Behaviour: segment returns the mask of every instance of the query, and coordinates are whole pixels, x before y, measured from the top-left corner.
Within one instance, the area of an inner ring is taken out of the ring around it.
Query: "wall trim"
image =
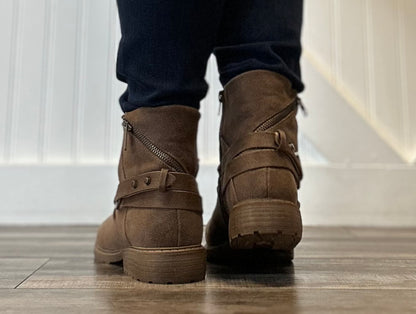
[[[414,197],[409,191],[416,191],[416,167],[395,164],[385,165],[352,164],[354,165],[304,165],[304,178],[300,192],[301,208],[305,225],[392,226],[416,226],[416,214],[414,210]],[[116,186],[116,164],[105,165],[0,165],[0,185],[3,209],[0,218],[0,224],[98,224],[112,212],[112,200]],[[216,188],[217,176],[216,165],[201,165],[198,178],[200,189],[204,199],[204,223],[208,221],[216,201]]]

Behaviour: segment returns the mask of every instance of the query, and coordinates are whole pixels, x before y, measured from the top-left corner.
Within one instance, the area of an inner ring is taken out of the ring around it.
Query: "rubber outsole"
[[[229,222],[229,240],[231,249],[267,249],[281,251],[292,251],[300,241],[302,236],[302,224],[301,215],[298,206],[288,201],[280,200],[259,199],[257,200],[250,200],[241,202],[233,207],[230,213]]]
[[[206,269],[206,250],[201,246],[190,246],[192,247],[166,248],[161,249],[157,248],[149,249],[150,248],[129,247],[120,251],[108,251],[95,247],[95,262],[100,263],[116,263],[123,262],[123,271],[135,279],[143,282],[159,284],[178,284],[195,282],[204,280]]]

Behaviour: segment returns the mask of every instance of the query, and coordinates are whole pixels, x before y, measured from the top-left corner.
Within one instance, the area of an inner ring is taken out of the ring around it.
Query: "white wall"
[[[117,101],[124,87],[115,79],[115,57],[119,35],[115,0],[2,0],[0,4],[0,152],[0,223],[97,223],[111,212],[111,203],[116,185],[116,166],[121,142],[120,111]],[[415,78],[414,61],[410,57],[415,49],[411,34],[414,12],[412,1],[379,1],[383,4],[373,10],[371,1],[348,0],[306,0],[304,33],[305,55],[303,62],[304,79],[308,88],[303,96],[310,116],[298,115],[301,129],[300,149],[305,175],[300,195],[305,224],[339,224],[416,225],[416,217],[412,210],[415,198],[401,187],[402,180],[407,180],[406,189],[416,188],[415,168],[409,164],[415,153],[415,108],[410,96],[414,95]],[[217,94],[220,89],[214,60],[210,59],[207,76],[211,88],[201,107],[202,116],[198,137],[198,144],[201,169],[198,179],[204,199],[205,219],[209,217],[215,202],[219,120]],[[391,22],[390,4],[395,10],[399,25],[400,60],[389,58],[397,49],[388,41],[381,53],[376,21],[381,18]],[[394,62],[381,68],[396,74],[387,78],[376,71],[375,62]],[[400,86],[395,80],[400,76]],[[398,9],[407,6],[403,12]]]
[[[0,34],[2,45],[0,60],[0,164],[75,164],[87,163],[98,164],[113,163],[117,161],[121,134],[120,121],[121,111],[118,105],[118,98],[124,87],[115,77],[115,58],[119,35],[115,0],[5,0],[0,2],[1,21]],[[201,144],[200,155],[202,162],[216,162],[217,136],[212,130],[212,123],[216,124],[218,119],[217,94],[219,88],[215,67],[211,66],[207,74],[208,79],[212,81],[210,94],[206,102],[213,102],[211,106],[202,105],[203,118],[199,139]]]
[[[412,0],[306,0],[305,5],[305,22],[304,33],[305,57],[325,76],[327,80],[348,102],[402,158],[405,162],[414,164],[416,160],[416,14],[416,1]]]

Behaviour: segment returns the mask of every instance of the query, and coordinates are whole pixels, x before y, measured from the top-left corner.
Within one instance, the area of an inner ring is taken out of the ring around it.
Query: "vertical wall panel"
[[[367,83],[366,58],[366,27],[365,4],[363,0],[351,0],[345,1],[342,0],[338,2],[340,6],[339,10],[341,14],[337,15],[340,19],[340,33],[338,42],[340,46],[338,50],[341,55],[340,58],[341,79],[347,88],[352,91],[353,96],[361,103],[367,104],[367,93],[368,87]],[[368,112],[368,108],[364,109]]]
[[[0,1],[0,12],[2,12],[2,23],[0,29],[0,38],[2,43],[0,51],[0,163],[5,161],[7,157],[6,154],[6,143],[9,143],[9,136],[8,131],[9,121],[9,113],[12,108],[9,103],[10,95],[12,91],[10,77],[13,60],[12,52],[16,37],[15,34],[14,29],[16,29],[18,20],[14,13],[17,9],[19,2],[5,1]]]
[[[320,63],[333,70],[334,59],[333,42],[333,9],[332,0],[315,0],[313,1],[305,1],[305,24],[303,40],[306,46],[310,49],[317,53],[314,55]]]
[[[305,1],[305,17],[303,41],[307,57],[341,94],[373,126],[383,139],[407,161],[412,162],[416,161],[416,105],[413,101],[415,94],[415,62],[416,48],[415,31],[416,15],[415,0],[331,0]]]
[[[0,54],[0,162],[43,162],[47,163],[98,162],[116,162],[119,156],[121,136],[120,117],[122,113],[117,101],[125,86],[115,78],[115,55],[119,39],[119,31],[115,0],[6,0],[0,2],[2,48]],[[415,87],[416,73],[415,4],[412,0],[313,0],[305,2],[305,24],[303,40],[307,49],[312,52],[330,76],[338,78],[337,84],[350,92],[365,109],[368,113],[371,102],[375,115],[368,114],[370,121],[380,128],[402,150],[416,156],[416,128]],[[206,99],[201,104],[202,115],[198,139],[201,162],[206,163],[217,163],[218,136],[216,131],[219,123],[217,93],[221,87],[218,81],[215,60],[211,58],[207,73],[210,89]],[[368,10],[364,10],[364,3],[369,3]]]
[[[410,155],[413,156],[413,161],[416,162],[416,57],[416,8],[416,1],[412,0],[401,0],[400,6],[403,29],[402,44],[403,53],[402,56],[404,59],[402,65],[402,72],[403,81],[406,83],[403,92],[406,93],[404,100],[406,104],[406,110],[404,113],[404,117],[407,121],[408,133],[409,139],[409,147]]]
[[[371,36],[372,40],[374,55],[374,82],[375,90],[372,90],[376,106],[375,116],[397,142],[398,146],[404,147],[402,111],[402,104],[400,66],[399,39],[398,32],[398,14],[397,1],[385,0],[371,0],[371,10],[374,34]]]
[[[116,59],[117,51],[121,35],[120,24],[119,22],[117,9],[114,0],[109,4],[112,5],[110,17],[113,28],[112,38],[113,42],[111,43],[113,52],[112,59],[112,65],[109,70],[109,75],[111,76],[112,84],[112,90],[110,106],[110,138],[108,142],[109,148],[109,162],[117,162],[121,151],[122,135],[121,117],[123,113],[119,105],[119,97],[124,92],[126,85],[116,79]]]
[[[84,96],[81,100],[82,108],[82,119],[80,122],[80,161],[85,162],[104,162],[106,149],[106,110],[108,101],[106,92],[107,86],[108,62],[108,35],[109,25],[108,21],[109,13],[109,2],[113,0],[91,0],[87,2],[88,8],[87,16],[88,26],[86,30],[87,45],[85,53],[85,72],[80,74],[84,76],[82,79],[88,86],[84,91]]]
[[[74,118],[73,113],[74,91],[76,87],[75,80],[75,60],[76,38],[77,6],[72,4],[74,0],[53,0],[53,22],[54,31],[50,39],[51,43],[51,53],[49,57],[51,72],[47,88],[50,93],[46,103],[47,109],[45,132],[46,141],[45,146],[45,162],[71,162],[72,123]]]
[[[45,1],[38,1],[26,0],[22,1],[21,32],[22,38],[16,53],[19,65],[15,69],[15,73],[18,83],[15,87],[18,96],[13,104],[12,127],[11,158],[16,162],[38,162],[40,121],[42,90],[42,80],[45,73],[43,66],[44,31],[45,23]]]
[[[74,56],[75,60],[75,64],[74,68],[75,72],[75,81],[73,93],[73,106],[72,104],[73,114],[71,133],[71,158],[72,162],[79,162],[80,156],[80,150],[82,133],[83,117],[84,112],[83,107],[85,96],[85,92],[87,88],[85,75],[86,63],[85,57],[87,48],[88,10],[89,6],[87,1],[77,0],[76,4],[77,8],[76,37],[76,50]]]
[[[112,76],[113,80],[113,89],[111,106],[110,111],[110,126],[109,124],[110,132],[110,137],[108,143],[109,147],[109,151],[108,162],[114,163],[118,162],[118,159],[121,151],[122,141],[122,134],[123,130],[121,117],[123,113],[119,105],[118,99],[122,92],[124,92],[124,84],[117,81],[114,72]]]
[[[41,82],[39,120],[38,156],[37,161],[42,164],[45,160],[45,155],[46,151],[45,148],[47,143],[48,131],[47,126],[48,126],[50,110],[52,105],[53,84],[54,80],[53,74],[54,64],[54,57],[53,50],[56,26],[56,12],[57,4],[55,0],[45,0],[45,13],[43,41],[42,73]]]

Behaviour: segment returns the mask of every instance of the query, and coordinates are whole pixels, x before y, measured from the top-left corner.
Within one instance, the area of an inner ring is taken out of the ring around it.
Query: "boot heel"
[[[206,264],[206,250],[201,246],[196,247],[170,248],[153,249],[130,247],[124,250],[123,255],[123,265],[125,273],[140,281],[151,283],[170,284],[175,284],[195,282],[203,280],[205,276]]]
[[[282,200],[264,200],[260,199],[244,201],[234,206],[230,212],[229,223],[229,237],[231,249],[254,249],[258,248],[287,251],[289,255],[296,245],[300,242],[302,235],[302,224],[300,212],[297,206],[290,202]]]

